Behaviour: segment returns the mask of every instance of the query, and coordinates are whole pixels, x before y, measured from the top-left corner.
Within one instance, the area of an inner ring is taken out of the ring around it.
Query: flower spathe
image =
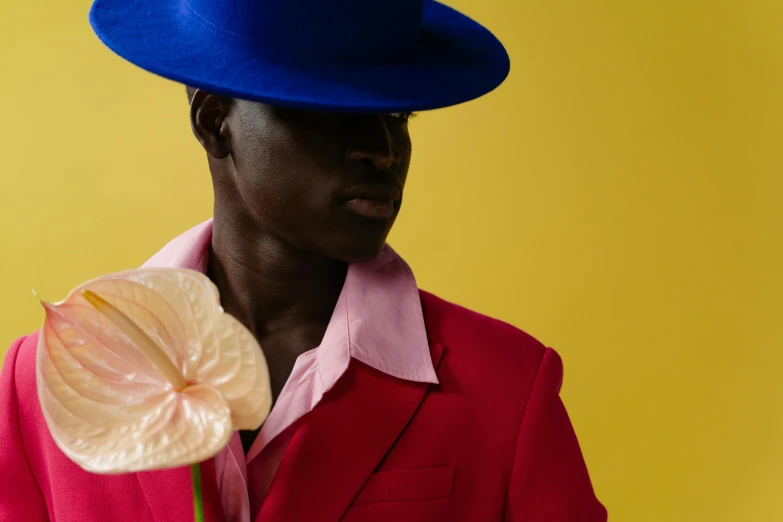
[[[216,455],[228,442],[234,430],[258,428],[268,415],[272,402],[267,365],[256,339],[241,323],[223,311],[216,286],[203,274],[189,269],[151,268],[127,271],[98,278],[74,288],[65,300],[54,304],[42,302],[46,312],[37,347],[37,381],[39,400],[50,432],[57,446],[82,469],[97,473],[120,473],[176,467],[200,462]]]

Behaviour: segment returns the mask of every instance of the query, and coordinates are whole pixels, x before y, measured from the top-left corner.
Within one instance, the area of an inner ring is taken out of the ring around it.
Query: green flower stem
[[[203,500],[201,480],[200,466],[199,462],[191,465],[191,470],[193,489],[193,491],[195,522],[204,522],[204,517]]]

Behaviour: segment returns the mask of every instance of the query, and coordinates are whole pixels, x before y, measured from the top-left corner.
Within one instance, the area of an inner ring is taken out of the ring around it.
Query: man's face
[[[233,166],[233,183],[242,201],[219,202],[219,204],[244,205],[246,212],[263,231],[274,235],[305,251],[351,262],[371,259],[380,252],[399,211],[411,155],[411,143],[405,114],[388,115],[342,114],[287,109],[241,100],[233,100],[227,109],[223,124],[230,147],[229,156],[223,160]]]

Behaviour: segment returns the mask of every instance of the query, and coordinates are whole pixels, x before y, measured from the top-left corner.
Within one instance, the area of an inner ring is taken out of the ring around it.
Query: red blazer
[[[607,512],[595,497],[576,437],[558,394],[563,371],[559,355],[514,327],[467,310],[422,292],[421,298],[433,358],[440,385],[430,385],[393,378],[356,361],[313,411],[293,427],[294,432],[257,521],[269,522],[604,522]],[[15,342],[6,356],[0,383],[0,522],[192,522],[193,514],[189,468],[110,476],[97,475],[81,470],[57,449],[47,429],[37,399],[35,376],[36,333]],[[221,505],[211,459],[202,465],[207,522],[222,522]]]

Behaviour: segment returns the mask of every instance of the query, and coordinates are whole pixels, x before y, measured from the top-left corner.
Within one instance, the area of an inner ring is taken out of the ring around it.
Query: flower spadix
[[[53,440],[68,457],[84,469],[98,473],[119,473],[175,467],[200,462],[215,455],[225,446],[234,430],[259,428],[268,414],[272,403],[267,366],[256,339],[240,322],[222,310],[216,286],[204,275],[196,271],[171,268],[151,268],[123,272],[94,279],[73,289],[64,301],[52,304],[41,301],[46,311],[37,346],[37,386],[41,407]]]

